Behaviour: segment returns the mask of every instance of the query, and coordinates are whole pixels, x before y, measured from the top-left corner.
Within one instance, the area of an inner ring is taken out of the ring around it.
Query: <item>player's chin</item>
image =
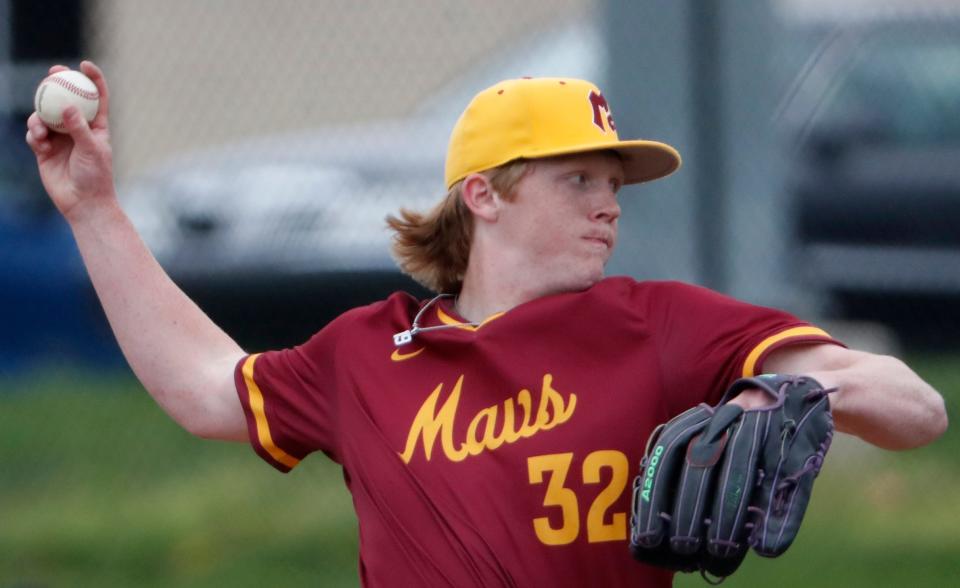
[[[591,256],[587,265],[587,272],[591,280],[598,281],[605,277],[605,268],[612,254],[612,250],[608,249],[608,250],[597,252],[592,256]]]
[[[577,254],[565,257],[561,260],[557,259],[557,263],[549,264],[550,269],[543,271],[541,281],[549,291],[556,292],[583,291],[590,288],[605,277],[604,267],[608,256],[579,252]]]
[[[601,262],[597,260],[592,260],[592,263],[585,264],[581,271],[577,273],[577,280],[576,289],[581,290],[588,289],[600,281],[605,277],[605,260]]]

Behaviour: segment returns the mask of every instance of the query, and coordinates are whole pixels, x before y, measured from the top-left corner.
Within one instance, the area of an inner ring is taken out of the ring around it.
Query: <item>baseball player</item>
[[[574,78],[505,80],[479,93],[465,110],[451,136],[446,165],[447,196],[426,215],[405,211],[391,219],[400,267],[439,294],[422,302],[402,293],[343,314],[302,345],[289,349],[248,354],[204,315],[162,271],[118,205],[113,183],[108,129],[109,93],[102,71],[88,61],[80,67],[99,86],[102,110],[89,126],[74,110],[65,112],[66,136],[53,135],[33,114],[26,133],[48,193],[71,226],[90,275],[117,338],[135,374],[160,405],[188,431],[203,438],[249,441],[262,459],[284,473],[318,450],[342,465],[359,521],[361,582],[368,586],[670,586],[673,573],[632,561],[627,548],[630,482],[654,426],[701,402],[715,403],[733,379],[766,372],[807,374],[838,390],[830,398],[837,428],[890,450],[919,446],[936,439],[948,426],[941,396],[898,360],[847,349],[823,330],[778,310],[753,306],[698,287],[674,282],[640,282],[624,277],[604,277],[604,266],[616,245],[620,186],[663,178],[680,167],[680,157],[671,146],[651,141],[619,139],[609,104],[595,85]],[[733,400],[744,406],[767,401],[750,389]]]

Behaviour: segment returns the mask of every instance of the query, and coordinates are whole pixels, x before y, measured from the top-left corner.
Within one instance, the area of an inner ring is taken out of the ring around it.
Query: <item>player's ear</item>
[[[488,178],[481,174],[470,174],[463,181],[461,188],[461,196],[464,203],[474,216],[493,223],[498,218],[502,201]]]

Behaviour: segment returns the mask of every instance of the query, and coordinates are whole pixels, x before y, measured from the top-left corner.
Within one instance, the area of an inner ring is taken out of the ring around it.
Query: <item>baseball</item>
[[[52,74],[43,80],[37,89],[35,96],[35,109],[40,119],[51,129],[62,133],[66,132],[62,117],[63,110],[70,105],[78,107],[81,113],[89,123],[93,120],[97,113],[99,106],[99,92],[92,80],[79,71],[68,70]]]

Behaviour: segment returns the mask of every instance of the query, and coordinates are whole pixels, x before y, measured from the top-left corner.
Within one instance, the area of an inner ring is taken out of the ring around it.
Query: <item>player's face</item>
[[[549,291],[579,290],[591,286],[603,277],[604,267],[612,253],[617,238],[617,221],[621,210],[616,197],[624,179],[623,165],[618,156],[611,152],[594,152],[532,161],[530,171],[517,183],[514,201],[505,203],[501,220],[504,224],[506,245],[514,249],[511,253],[521,256],[530,272],[530,278],[535,279]]]

